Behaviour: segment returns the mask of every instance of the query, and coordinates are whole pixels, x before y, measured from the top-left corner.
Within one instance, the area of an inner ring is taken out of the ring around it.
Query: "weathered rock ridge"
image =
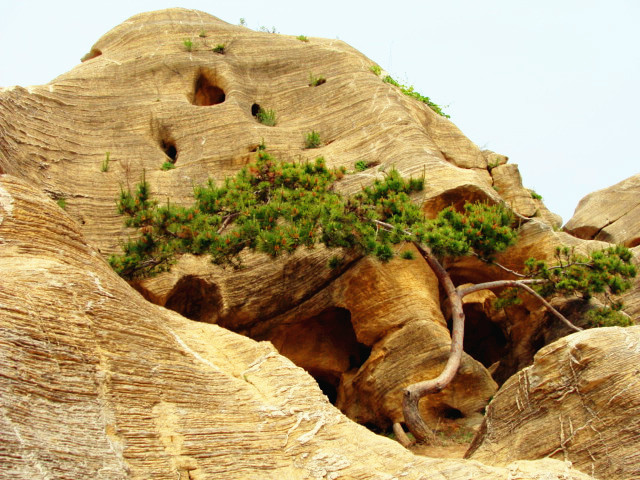
[[[134,16],[99,39],[81,64],[46,85],[0,89],[0,274],[1,363],[0,474],[3,478],[392,478],[590,478],[557,461],[518,462],[499,469],[475,462],[418,458],[350,421],[326,401],[324,394],[350,418],[383,429],[402,421],[401,392],[406,385],[438,375],[450,347],[446,310],[435,276],[422,258],[385,263],[349,256],[339,269],[326,268],[332,252],[318,247],[276,260],[246,253],[244,270],[221,270],[206,259],[184,255],[170,272],[129,285],[117,277],[103,260],[129,236],[113,202],[120,189],[132,187],[144,174],[160,201],[190,202],[193,185],[232,174],[253,159],[260,143],[282,160],[305,161],[322,155],[330,166],[352,168],[361,159],[375,166],[346,176],[337,188],[353,193],[394,166],[405,176],[425,176],[426,189],[414,198],[429,216],[449,205],[461,206],[467,201],[505,202],[523,218],[519,244],[499,258],[503,264],[518,271],[529,256],[551,259],[556,245],[567,244],[582,252],[608,244],[555,231],[562,221],[524,188],[517,167],[495,152],[481,151],[445,118],[386,83],[369,69],[374,63],[341,41],[312,38],[306,43],[294,37],[254,32],[194,10],[172,9]],[[432,426],[447,418],[467,426],[477,424],[497,385],[531,362],[538,348],[568,334],[531,298],[502,314],[492,311],[490,294],[481,291],[465,301],[468,324],[464,361],[454,383],[420,402],[422,414]],[[509,277],[506,272],[466,257],[447,265],[457,284]],[[258,108],[274,109],[278,122],[273,128],[256,121]],[[304,134],[317,130],[324,143],[316,150],[304,149]],[[640,318],[640,288],[626,294],[634,318]],[[559,306],[578,324],[585,324],[580,312],[565,304]],[[309,86],[309,73],[327,78],[323,85]],[[66,214],[46,197],[66,202]],[[175,169],[161,170],[163,162],[174,163]]]

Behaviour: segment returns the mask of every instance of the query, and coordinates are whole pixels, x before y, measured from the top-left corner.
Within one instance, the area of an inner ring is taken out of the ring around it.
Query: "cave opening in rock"
[[[280,353],[287,357],[312,375],[322,390],[331,402],[335,403],[342,376],[346,372],[359,369],[369,357],[371,349],[357,340],[351,321],[351,315],[348,309],[337,307],[330,307],[312,317],[290,324],[277,326],[268,337]]]
[[[465,317],[465,324],[463,346],[464,352],[468,354],[488,368],[503,358],[507,353],[508,341],[499,325],[491,320],[484,311],[481,304],[470,303],[463,306]],[[448,327],[451,332],[451,318],[448,321]]]
[[[168,295],[164,306],[169,309],[173,310],[190,319],[210,323],[216,323],[219,316],[220,309],[222,304],[222,298],[218,287],[214,284],[210,283],[203,279],[192,275],[187,275],[179,280]]]
[[[254,103],[251,108],[251,115],[255,117],[257,116],[261,108],[259,104],[255,103]]]
[[[442,417],[447,419],[454,420],[464,418],[464,416],[462,412],[458,409],[451,407],[445,406],[444,410],[442,412]]]
[[[221,87],[215,84],[211,79],[211,77],[204,72],[200,72],[196,80],[193,99],[193,104],[199,106],[210,106],[220,104],[224,102],[226,98],[225,93]]]
[[[172,139],[165,138],[161,140],[160,145],[165,155],[169,158],[168,162],[175,164],[177,160],[178,156],[178,151],[175,143]]]

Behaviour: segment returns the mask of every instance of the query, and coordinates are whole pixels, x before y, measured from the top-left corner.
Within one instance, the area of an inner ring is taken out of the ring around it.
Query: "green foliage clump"
[[[199,37],[201,38],[205,38],[207,36],[205,31],[203,29],[201,32],[200,30]]]
[[[261,124],[268,126],[275,126],[277,122],[277,118],[275,110],[269,109],[264,109],[260,107],[256,116],[256,117]]]
[[[307,36],[303,35],[300,35],[295,38],[298,40],[304,42],[309,42],[309,40]]]
[[[355,162],[355,170],[360,172],[365,170],[369,167],[368,166],[367,162],[363,160],[360,160]]]
[[[66,210],[67,205],[66,200],[64,197],[60,197],[62,198],[57,199],[56,203],[61,209]]]
[[[558,247],[555,252],[557,265],[550,268],[544,260],[529,259],[525,263],[525,273],[531,277],[543,279],[548,281],[536,288],[543,296],[548,297],[556,294],[580,296],[585,299],[590,299],[593,295],[604,293],[618,295],[631,287],[630,279],[635,277],[637,273],[635,267],[632,263],[632,254],[629,249],[618,245],[603,250],[593,251],[586,255],[578,255],[571,249],[567,247]]]
[[[317,76],[310,72],[309,75],[309,86],[315,87],[323,84],[326,83],[326,78],[322,76]]]
[[[529,277],[543,280],[540,284],[531,286],[541,295],[548,298],[560,295],[565,296],[575,296],[588,300],[598,294],[609,306],[590,310],[586,315],[591,326],[627,326],[631,324],[630,318],[620,312],[622,305],[612,299],[611,295],[618,295],[627,290],[631,287],[631,279],[635,277],[637,273],[636,269],[632,262],[633,255],[628,248],[618,245],[601,250],[591,252],[587,255],[578,255],[571,249],[567,247],[558,247],[555,253],[556,265],[550,267],[544,260],[528,259],[525,263],[525,274]]]
[[[211,50],[215,53],[222,54],[224,54],[225,50],[225,44],[218,44]]]
[[[370,161],[360,160],[355,162],[354,167],[356,171],[361,172],[373,167],[379,165],[379,162],[375,161]]]
[[[606,307],[591,309],[585,314],[590,326],[595,327],[604,327],[619,326],[624,327],[633,326],[634,324],[630,317],[620,312],[621,306],[620,304],[615,304],[610,307]]]
[[[186,50],[190,52],[191,51],[192,51],[194,44],[192,40],[190,39],[184,39],[183,42],[183,44]]]
[[[541,200],[544,198],[536,192],[532,190],[530,192],[532,198],[537,200]]]
[[[416,257],[415,256],[413,252],[409,250],[406,250],[401,253],[401,258],[405,259],[406,260],[412,260]]]
[[[167,161],[166,161],[162,164],[161,169],[164,171],[170,170],[176,168],[174,163]]]
[[[380,66],[376,64],[375,64],[371,66],[370,67],[370,71],[374,73],[376,76],[380,76],[380,75],[382,72],[382,70]]]
[[[503,251],[515,243],[518,234],[512,227],[513,217],[510,211],[499,205],[490,206],[482,203],[471,204],[467,202],[462,213],[451,207],[446,208],[440,212],[434,220],[427,224],[425,228],[414,229],[417,238],[430,246],[434,254],[440,257],[450,256],[454,257],[468,255],[472,252],[484,261],[491,262],[495,254]]]
[[[438,114],[446,118],[450,118],[450,116],[444,113],[441,106],[431,101],[429,97],[424,96],[419,93],[415,91],[413,86],[406,86],[401,84],[392,78],[392,77],[388,75],[382,80],[386,83],[388,83],[397,87],[401,90],[402,93],[406,95],[416,99],[426,104],[434,111]]]
[[[246,248],[275,256],[320,243],[328,247],[348,249],[386,261],[394,256],[392,245],[408,241],[427,241],[440,254],[477,251],[484,255],[488,248],[483,242],[492,242],[498,250],[515,238],[515,232],[501,232],[510,218],[501,207],[482,205],[467,205],[463,214],[447,208],[436,220],[425,219],[420,208],[411,202],[410,195],[424,187],[423,179],[405,179],[394,169],[353,196],[346,199],[333,190],[333,183],[344,175],[344,169],[329,170],[323,158],[304,164],[278,162],[264,150],[259,150],[257,160],[218,186],[211,179],[207,184],[194,189],[195,203],[188,208],[171,204],[161,206],[150,197],[150,185],[143,179],[134,192],[122,190],[117,203],[119,213],[126,216],[125,225],[137,229],[139,235],[123,245],[123,254],[110,257],[110,263],[119,274],[127,278],[150,275],[168,269],[178,254],[209,254],[215,264],[240,266],[240,253]],[[498,222],[497,230],[485,240],[479,238],[478,233],[493,229],[492,222]],[[470,225],[472,230],[454,233],[455,226]],[[333,268],[340,265],[334,259]]]
[[[305,139],[305,148],[307,149],[311,149],[320,147],[322,142],[321,141],[320,133],[314,130],[306,134]]]

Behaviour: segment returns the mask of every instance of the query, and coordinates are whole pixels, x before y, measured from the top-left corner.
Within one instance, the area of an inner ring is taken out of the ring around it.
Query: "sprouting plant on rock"
[[[151,198],[149,184],[143,179],[134,192],[122,190],[117,201],[118,211],[126,217],[125,225],[137,229],[137,236],[123,245],[123,254],[110,257],[110,264],[124,278],[130,279],[152,275],[169,269],[181,254],[209,255],[213,263],[241,267],[241,252],[247,249],[276,257],[318,244],[388,261],[395,255],[410,259],[397,245],[411,242],[433,270],[448,300],[452,314],[452,340],[450,353],[443,371],[434,379],[411,384],[404,390],[403,411],[405,424],[418,441],[431,442],[436,438],[419,413],[418,403],[425,395],[441,391],[452,381],[460,365],[462,355],[465,317],[461,300],[468,294],[485,289],[503,291],[503,304],[515,301],[514,289],[523,290],[537,299],[554,315],[572,330],[579,330],[548,302],[554,296],[579,295],[585,300],[597,295],[617,295],[630,287],[630,279],[636,275],[631,252],[618,245],[582,256],[565,247],[558,248],[554,264],[530,258],[519,273],[501,266],[496,261],[496,254],[505,251],[516,242],[518,231],[513,215],[505,206],[469,202],[460,211],[450,207],[444,209],[433,219],[428,219],[409,196],[424,187],[424,178],[405,179],[394,169],[353,196],[344,197],[332,187],[347,169],[330,170],[322,157],[308,163],[279,162],[263,149],[258,149],[257,160],[219,185],[212,181],[194,189],[195,202],[192,206],[160,205]],[[501,268],[513,278],[457,287],[445,267],[447,259],[471,255]],[[621,305],[613,302],[609,309],[599,311],[597,321],[621,310]],[[409,439],[397,422],[393,428],[400,441],[406,445]],[[341,265],[341,257],[335,254],[329,263],[332,269]]]

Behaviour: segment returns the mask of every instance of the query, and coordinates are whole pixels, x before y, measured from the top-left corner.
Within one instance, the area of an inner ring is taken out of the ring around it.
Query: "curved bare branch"
[[[486,289],[490,290],[498,288],[511,287],[515,287],[523,289],[538,299],[544,306],[567,326],[574,331],[578,332],[584,330],[581,328],[576,326],[572,323],[561,313],[556,309],[543,297],[528,285],[546,283],[548,280],[540,279],[531,279],[529,280],[502,280],[482,283],[462,288],[458,288],[457,291],[461,298],[473,292]]]

